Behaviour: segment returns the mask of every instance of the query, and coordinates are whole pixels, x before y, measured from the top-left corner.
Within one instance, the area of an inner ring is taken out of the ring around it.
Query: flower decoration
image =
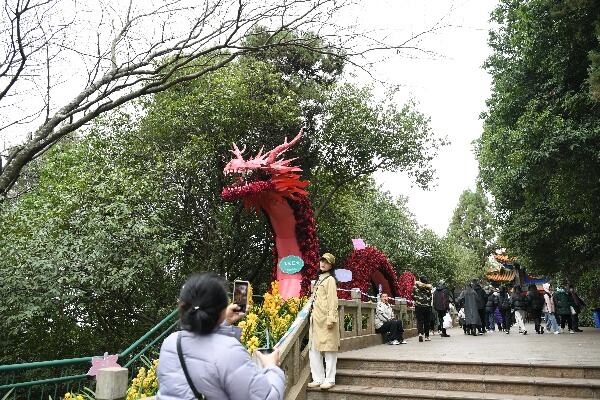
[[[158,388],[158,382],[156,372],[158,364],[158,360],[156,359],[152,361],[146,360],[147,367],[143,367],[139,368],[137,376],[132,381],[126,393],[126,400],[133,400],[144,399],[156,395]]]
[[[85,400],[83,396],[84,395],[68,392],[64,395],[63,399],[66,400]]]
[[[224,188],[221,194],[221,198],[226,201],[233,201],[237,199],[244,199],[245,204],[248,205],[252,204],[255,197],[260,195],[266,191],[270,191],[275,189],[275,184],[271,181],[259,181],[249,184],[245,183]]]
[[[413,301],[412,293],[414,284],[416,280],[415,276],[411,271],[406,271],[401,274],[398,280],[399,282],[399,297],[407,299],[407,304],[412,305]]]
[[[311,280],[316,278],[319,267],[319,243],[316,231],[316,223],[311,202],[306,196],[299,196],[298,201],[289,201],[291,207],[292,207],[296,221],[296,235],[300,250],[305,264],[301,272],[302,277],[301,286],[301,297],[309,295]]]
[[[354,250],[346,260],[344,265],[346,269],[352,271],[352,281],[345,283],[340,283],[339,288],[346,289],[358,288],[363,292],[367,292],[372,280],[372,276],[375,271],[379,271],[385,278],[388,282],[392,291],[391,295],[404,297],[401,293],[401,288],[394,268],[384,254],[378,249],[374,247],[367,247],[363,249]],[[341,298],[350,298],[350,292],[341,292],[337,295]]]
[[[256,305],[251,308],[245,318],[237,324],[242,330],[240,341],[247,349],[250,354],[257,348],[266,346],[267,342],[267,331],[269,336],[269,343],[272,347],[283,336],[294,321],[297,315],[306,302],[306,298],[289,298],[284,301],[279,292],[279,285],[278,281],[273,281],[269,291],[264,296],[262,305]]]
[[[103,368],[114,367],[121,367],[117,362],[118,358],[118,355],[109,355],[106,351],[102,357],[92,357],[92,365],[87,374],[89,376],[96,376],[99,370]]]

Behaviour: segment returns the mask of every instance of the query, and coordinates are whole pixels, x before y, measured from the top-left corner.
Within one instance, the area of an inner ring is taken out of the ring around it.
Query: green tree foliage
[[[459,290],[463,287],[465,283],[475,278],[479,278],[483,275],[484,267],[480,261],[478,254],[475,251],[464,246],[447,237],[440,237],[429,229],[423,229],[420,233],[416,256],[412,263],[411,269],[417,276],[424,275],[435,285],[440,280],[444,280],[449,288],[453,291]]]
[[[434,136],[429,126],[429,119],[416,110],[414,103],[409,103],[398,109],[394,101],[395,92],[391,91],[383,102],[375,102],[369,89],[345,84],[337,87],[330,93],[325,105],[323,120],[323,128],[315,133],[319,145],[317,150],[321,161],[313,173],[317,181],[326,181],[330,189],[319,193],[320,199],[316,206],[317,217],[329,203],[339,188],[369,176],[376,171],[402,171],[408,173],[420,187],[427,187],[433,177],[433,171],[430,162],[436,154],[439,147],[444,145],[445,141]]]
[[[548,273],[564,270],[576,275],[587,269],[597,268],[600,257],[600,159],[600,103],[590,95],[590,84],[597,82],[597,54],[600,47],[596,30],[600,17],[600,3],[594,0],[539,0],[527,1],[503,0],[491,16],[497,27],[490,32],[490,45],[494,51],[485,65],[493,78],[493,89],[484,118],[484,132],[477,147],[481,179],[494,198],[501,226],[503,243],[531,270]]]
[[[458,202],[449,225],[447,235],[449,239],[462,246],[472,250],[478,255],[481,264],[485,263],[486,258],[494,249],[494,241],[495,237],[494,220],[489,203],[481,187],[478,186],[475,191],[465,190],[461,195]]]
[[[139,136],[148,146],[145,150],[148,154],[161,153],[169,171],[166,184],[176,192],[178,204],[172,204],[169,223],[182,235],[187,235],[181,263],[194,270],[211,270],[234,277],[243,273],[248,279],[266,282],[270,276],[269,266],[271,262],[269,226],[263,218],[242,209],[241,204],[232,205],[221,201],[220,192],[228,183],[222,173],[224,166],[233,157],[229,151],[233,142],[248,149],[246,156],[258,152],[263,144],[267,150],[280,144],[284,137],[296,132],[301,122],[298,96],[288,88],[278,72],[269,63],[244,61],[213,73],[209,78],[181,85],[174,90],[161,93],[145,106],[147,113],[141,122]],[[306,145],[300,144],[299,149]]]
[[[128,118],[118,117],[104,127],[111,136],[110,141],[98,130],[79,143],[68,143],[49,153],[40,167],[39,178],[35,188],[0,210],[0,286],[2,294],[0,328],[2,332],[0,362],[6,362],[74,356],[74,349],[100,352],[118,349],[105,347],[110,344],[123,344],[140,334],[175,304],[173,296],[163,297],[167,293],[172,293],[180,286],[181,278],[166,272],[174,268],[182,239],[164,220],[167,214],[166,204],[173,195],[162,186],[164,169],[156,157],[136,157],[137,138],[128,134]],[[161,278],[161,285],[156,285],[157,277]]]
[[[589,76],[590,94],[596,101],[600,101],[600,51],[596,50],[591,50],[589,54],[590,64],[589,72]],[[600,44],[600,21],[596,21],[596,38]]]
[[[421,228],[407,207],[407,199],[401,197],[395,199],[388,193],[382,192],[370,179],[361,184],[347,187],[323,213],[319,223],[319,232],[325,242],[325,249],[340,249],[343,256],[352,250],[348,237],[359,237],[365,240],[368,245],[374,246],[383,251],[399,273],[409,270],[418,275],[426,275],[434,284],[443,278],[451,289],[459,289],[469,280],[483,276],[484,266],[477,252],[458,243],[452,238],[438,236],[433,230]]]

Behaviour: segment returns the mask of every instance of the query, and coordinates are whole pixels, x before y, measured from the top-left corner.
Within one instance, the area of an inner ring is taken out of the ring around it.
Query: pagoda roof
[[[499,282],[511,282],[515,279],[516,275],[516,271],[511,269],[512,270],[502,268],[502,269],[495,271],[490,271],[486,273],[486,279],[490,281]]]

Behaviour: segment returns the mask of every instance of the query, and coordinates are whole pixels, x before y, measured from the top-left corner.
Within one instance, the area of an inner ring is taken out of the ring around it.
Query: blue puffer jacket
[[[251,359],[247,351],[241,344],[238,339],[241,332],[239,328],[224,324],[217,328],[212,334],[200,335],[183,330],[181,344],[186,365],[196,389],[210,400],[283,400],[285,379],[282,369],[273,366],[260,370]],[[158,400],[191,400],[196,399],[185,378],[177,353],[176,345],[178,332],[174,332],[164,340],[161,348],[157,373],[159,382],[159,391]]]

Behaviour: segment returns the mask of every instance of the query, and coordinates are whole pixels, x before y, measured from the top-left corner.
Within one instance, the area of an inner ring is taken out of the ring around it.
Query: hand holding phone
[[[256,358],[259,360],[263,368],[265,368],[271,366],[279,366],[280,362],[280,358],[279,357],[280,353],[278,348],[275,348],[271,354],[265,354],[260,351],[255,351]]]
[[[239,305],[239,311],[243,313],[247,311],[249,288],[249,281],[234,281],[233,298],[233,303]]]
[[[240,311],[240,308],[237,304],[233,303],[227,307],[226,312],[225,320],[226,320],[228,324],[232,325],[234,324],[243,318],[246,314]]]

